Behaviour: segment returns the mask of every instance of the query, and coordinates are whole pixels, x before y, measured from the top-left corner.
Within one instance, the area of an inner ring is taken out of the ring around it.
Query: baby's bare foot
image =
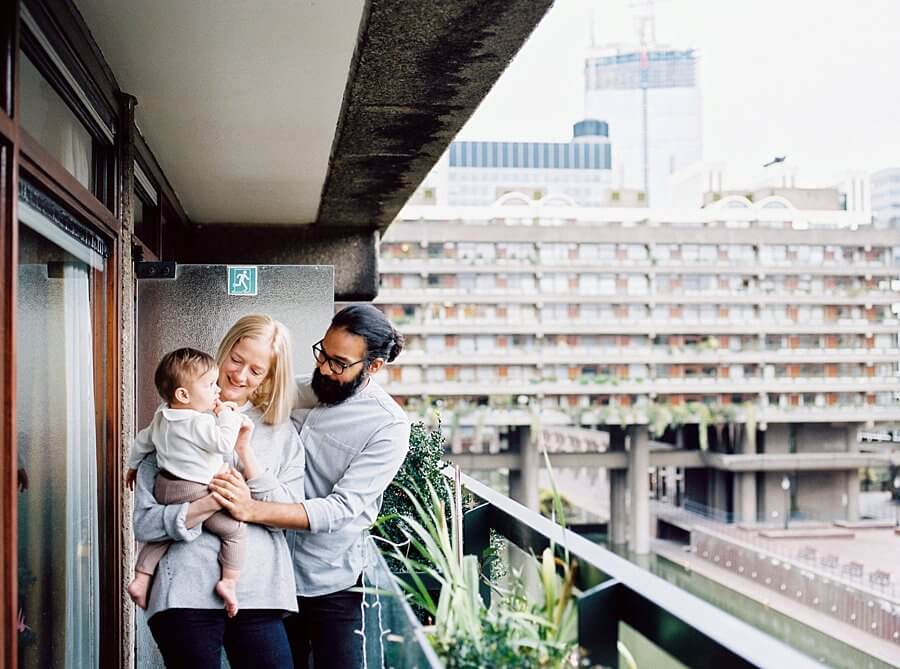
[[[126,589],[132,601],[139,607],[143,609],[147,609],[147,599],[149,588],[151,575],[138,572],[133,580]]]
[[[236,593],[236,580],[223,578],[215,585],[215,592],[224,600],[226,612],[229,618],[234,617],[238,612],[239,608]]]

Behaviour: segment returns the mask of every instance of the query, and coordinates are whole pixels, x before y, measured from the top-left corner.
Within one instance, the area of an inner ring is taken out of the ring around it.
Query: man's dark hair
[[[204,352],[191,348],[181,348],[166,354],[159,363],[155,373],[155,384],[161,398],[168,403],[174,402],[176,388],[184,386],[192,379],[203,375],[216,366],[216,361],[212,356]]]
[[[342,329],[352,334],[362,337],[366,343],[366,360],[369,364],[377,358],[382,358],[387,362],[392,362],[402,350],[404,342],[404,337],[396,331],[387,317],[377,308],[368,304],[356,304],[345,307],[333,317],[330,327],[334,329]]]

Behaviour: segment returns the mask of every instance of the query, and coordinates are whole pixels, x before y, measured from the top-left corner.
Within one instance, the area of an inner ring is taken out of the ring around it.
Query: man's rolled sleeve
[[[397,420],[379,430],[353,459],[343,475],[334,486],[332,492],[324,497],[306,500],[303,504],[309,519],[309,533],[329,533],[338,531],[373,507],[391,482],[402,464],[409,446],[409,422]]]
[[[153,493],[156,476],[159,470],[156,464],[155,454],[145,458],[139,466],[135,486],[134,509],[134,534],[136,539],[143,543],[165,541],[191,541],[197,538],[202,531],[202,524],[198,523],[194,528],[187,528],[186,520],[190,503],[162,505],[157,502]]]

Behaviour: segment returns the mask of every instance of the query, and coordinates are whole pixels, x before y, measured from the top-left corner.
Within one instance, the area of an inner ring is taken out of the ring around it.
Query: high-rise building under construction
[[[613,186],[646,192],[645,200],[651,206],[664,206],[668,204],[669,175],[702,159],[701,91],[698,81],[698,53],[693,49],[678,49],[656,45],[610,45],[596,50],[587,57],[585,64],[585,117],[606,121],[609,125],[612,151]]]

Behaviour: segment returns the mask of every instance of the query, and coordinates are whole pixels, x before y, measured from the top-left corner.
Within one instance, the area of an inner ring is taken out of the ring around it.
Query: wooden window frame
[[[0,468],[0,476],[5,482],[0,490],[0,550],[3,559],[0,568],[0,668],[16,667],[18,651],[17,613],[18,609],[17,574],[17,538],[18,534],[16,434],[15,316],[16,266],[18,244],[17,233],[18,132],[17,119],[18,100],[15,90],[18,44],[18,3],[1,3],[0,8],[0,131],[0,336],[3,340],[0,355]]]
[[[25,3],[28,14],[40,32],[41,38],[26,25],[20,27],[20,52],[27,56],[92,137],[92,185],[91,194],[115,216],[118,212],[119,197],[116,143],[119,138],[119,109],[115,102],[109,103],[82,63],[85,55],[89,58],[95,54],[77,54],[68,46],[71,40],[61,39],[59,15],[64,15],[62,3],[45,4],[33,1]],[[74,79],[86,99],[82,99],[73,88],[65,74]],[[58,65],[40,42],[45,39],[60,63]],[[30,142],[22,147],[29,154],[38,143],[32,137]]]
[[[62,208],[104,239],[109,249],[104,273],[92,270],[90,274],[95,394],[97,398],[95,431],[97,435],[97,519],[99,550],[99,601],[100,667],[115,667],[121,664],[122,594],[122,486],[123,481],[121,435],[121,348],[119,287],[121,279],[118,224],[101,205],[102,219],[92,213],[93,206],[70,206],[74,198],[44,170],[38,169],[31,159],[21,154],[19,178],[26,178]],[[48,166],[51,172],[58,170],[75,181],[64,169],[54,162]],[[89,193],[80,183],[74,182],[83,189],[82,196]],[[13,228],[18,226],[17,220],[12,220]]]
[[[100,582],[98,631],[100,635],[100,667],[120,667],[124,661],[123,644],[122,498],[120,289],[122,246],[120,156],[123,134],[116,85],[76,8],[69,1],[26,0],[24,7],[56,55],[56,64],[44,51],[36,34],[22,24],[19,2],[4,3],[0,13],[0,253],[0,331],[4,340],[0,359],[0,400],[4,411],[0,428],[0,474],[6,482],[0,507],[3,561],[0,574],[0,669],[17,667],[18,658],[16,618],[18,604],[16,547],[18,542],[15,421],[16,377],[15,308],[18,253],[18,224],[17,210],[19,179],[26,178],[56,204],[103,238],[110,249],[104,272],[91,271],[91,296],[96,398],[98,527]],[[94,138],[93,182],[97,191],[88,190],[19,125],[17,77],[20,53],[25,53]],[[91,107],[112,132],[111,142],[56,67],[59,60],[81,88]]]

